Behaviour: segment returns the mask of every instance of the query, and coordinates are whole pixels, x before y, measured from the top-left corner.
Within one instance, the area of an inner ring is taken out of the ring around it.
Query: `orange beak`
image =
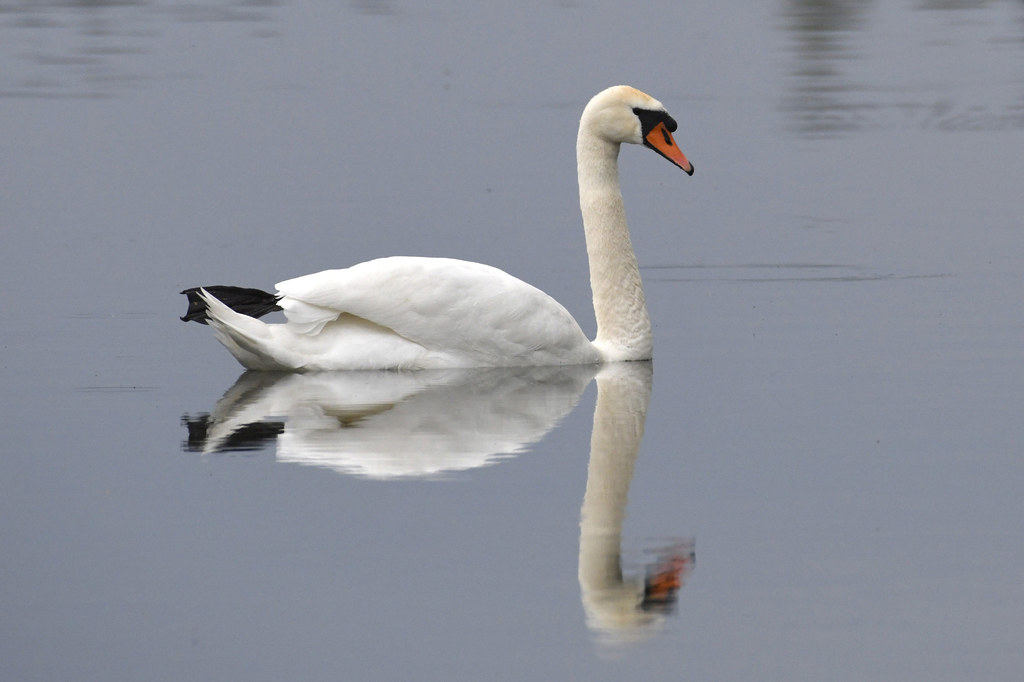
[[[689,175],[693,175],[694,169],[692,165],[675,142],[665,123],[661,122],[652,128],[645,138],[644,145],[654,150],[683,170]]]

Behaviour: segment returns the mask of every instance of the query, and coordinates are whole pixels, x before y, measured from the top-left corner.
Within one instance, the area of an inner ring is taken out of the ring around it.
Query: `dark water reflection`
[[[782,4],[781,18],[789,39],[792,61],[789,90],[783,107],[798,134],[814,136],[831,136],[869,128],[909,126],[945,130],[999,130],[1024,128],[1024,92],[1019,75],[1024,67],[1024,5],[1018,2],[983,3],[954,0],[916,3],[912,6],[868,0],[790,0]],[[970,83],[983,82],[990,86],[971,94]],[[993,98],[993,84],[1002,92]]]
[[[782,104],[798,134],[828,136],[874,127],[907,125],[948,130],[993,130],[1024,127],[1024,91],[1017,77],[1024,65],[1024,6],[1018,2],[979,3],[967,0],[922,1],[909,6],[872,0],[785,0],[778,3],[778,16],[789,55],[789,85]],[[0,33],[4,38],[5,73],[0,80],[0,97],[106,97],[166,79],[196,78],[202,75],[139,57],[155,55],[162,40],[174,40],[174,24],[240,23],[251,38],[275,37],[278,14],[288,4],[277,0],[243,0],[212,4],[134,0],[51,1],[4,3],[0,8]],[[401,13],[401,4],[385,0],[353,0],[349,5],[354,13],[369,16],[394,16]],[[977,99],[964,98],[957,90],[975,77],[1004,85],[1006,91],[994,102],[989,88]],[[887,26],[900,25],[897,40],[887,39]]]
[[[229,22],[251,25],[249,35],[257,37],[272,35],[255,27],[273,20],[272,10],[278,0],[242,0],[226,3],[194,3],[169,1],[147,2],[143,0],[43,0],[6,2],[0,5],[0,33],[4,41],[5,74],[0,81],[0,97],[89,98],[108,97],[165,80],[201,77],[200,73],[180,69],[156,59],[162,41],[173,40],[174,25]]]
[[[792,69],[790,78],[794,81],[786,108],[792,113],[798,131],[808,134],[826,134],[852,130],[858,127],[855,115],[874,108],[868,104],[858,104],[850,101],[850,95],[858,89],[844,72],[844,64],[860,57],[856,44],[856,35],[866,21],[865,15],[873,2],[869,0],[792,0],[784,3],[783,16],[785,26],[791,37],[795,65]]]

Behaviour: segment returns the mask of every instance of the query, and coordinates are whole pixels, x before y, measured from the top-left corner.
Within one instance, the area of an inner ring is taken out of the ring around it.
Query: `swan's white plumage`
[[[636,89],[618,85],[595,95],[583,112],[577,146],[580,199],[587,241],[598,334],[592,344],[566,309],[544,292],[498,269],[482,264],[443,258],[395,257],[373,260],[344,269],[328,270],[291,279],[276,284],[286,324],[268,324],[236,312],[203,290],[208,319],[219,341],[247,368],[273,370],[312,370],[588,364],[609,361],[650,359],[652,350],[651,333],[637,264],[630,241],[618,180],[617,157],[620,144],[645,142],[635,108],[664,113],[663,105]]]
[[[326,369],[425,368],[573,364],[595,363],[601,359],[569,312],[544,292],[498,269],[477,263],[443,258],[393,257],[366,262],[344,269],[323,271],[276,284],[288,324],[274,326],[235,312],[206,293],[210,321],[219,340],[249,369],[322,370]]]

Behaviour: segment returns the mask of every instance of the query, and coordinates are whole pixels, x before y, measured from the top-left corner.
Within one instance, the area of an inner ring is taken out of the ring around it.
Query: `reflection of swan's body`
[[[681,583],[681,573],[692,568],[692,550],[685,542],[668,548],[649,569],[646,579],[624,580],[621,564],[621,538],[628,493],[641,440],[651,391],[651,367],[649,363],[629,363],[605,366],[597,376],[598,395],[595,410],[586,490],[582,507],[578,575],[582,599],[589,627],[605,637],[606,643],[627,641],[647,634],[662,621],[663,607],[670,606]]]
[[[588,366],[504,368],[402,372],[341,372],[290,374],[248,372],[220,399],[210,417],[191,421],[192,448],[208,451],[253,447],[244,440],[247,433],[277,437],[277,460],[327,468],[343,473],[376,478],[432,476],[486,465],[495,459],[524,451],[554,427],[574,406],[597,369]]]
[[[277,294],[232,287],[211,287],[186,290],[190,308],[184,319],[210,323],[219,341],[248,369],[307,370],[549,365],[650,359],[652,351],[652,336],[638,266],[630,241],[618,177],[618,154],[621,143],[643,144],[657,151],[691,175],[693,168],[670,136],[677,126],[660,102],[628,86],[615,86],[595,95],[582,114],[577,143],[578,178],[598,332],[594,342],[588,340],[573,317],[549,295],[491,266],[450,259],[397,257],[369,261],[346,269],[325,271],[277,283]],[[288,322],[268,325],[255,318],[274,310],[283,310]]]
[[[621,540],[628,495],[651,392],[651,365],[647,361],[591,366],[497,368],[404,372],[246,373],[222,396],[209,416],[189,419],[189,448],[206,452],[254,449],[276,438],[278,461],[322,467],[341,473],[372,478],[431,477],[483,466],[500,457],[522,452],[545,436],[575,406],[584,388],[597,372],[597,394],[585,496],[581,509],[578,577],[588,624],[607,643],[627,642],[652,633],[661,622],[692,563],[692,548],[685,543],[671,544],[638,579],[623,578]]]

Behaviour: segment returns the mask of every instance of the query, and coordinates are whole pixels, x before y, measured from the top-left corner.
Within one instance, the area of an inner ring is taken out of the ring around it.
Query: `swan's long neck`
[[[597,335],[594,343],[606,361],[639,360],[650,359],[652,355],[652,332],[638,266],[629,235],[618,175],[618,156],[620,144],[611,142],[596,134],[585,118],[580,127],[577,145],[577,154],[580,201],[585,231],[597,328]]]

